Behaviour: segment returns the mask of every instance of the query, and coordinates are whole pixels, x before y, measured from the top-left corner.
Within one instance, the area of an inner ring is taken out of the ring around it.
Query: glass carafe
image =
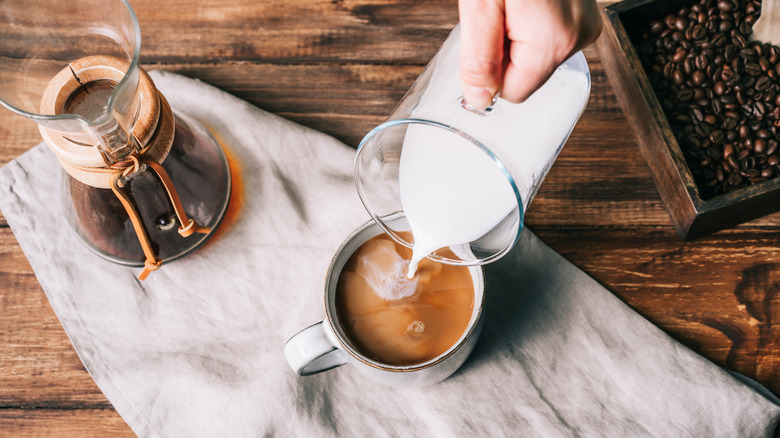
[[[202,244],[219,224],[227,208],[231,184],[228,163],[222,148],[200,123],[172,109],[139,63],[140,27],[131,6],[124,0],[5,0],[0,2],[0,105],[37,122],[43,139],[63,167],[63,218],[89,248],[101,256],[121,264],[144,267],[140,279],[164,263],[185,255]]]

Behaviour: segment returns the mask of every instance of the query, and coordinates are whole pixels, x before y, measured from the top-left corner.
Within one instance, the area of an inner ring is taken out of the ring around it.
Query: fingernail
[[[481,110],[487,108],[492,103],[493,95],[492,91],[483,87],[469,86],[465,86],[464,89],[465,98],[469,105],[476,109],[480,109]]]

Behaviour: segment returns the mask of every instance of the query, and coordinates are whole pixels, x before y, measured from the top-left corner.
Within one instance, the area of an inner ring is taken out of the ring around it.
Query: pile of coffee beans
[[[640,58],[694,177],[702,197],[706,199],[772,178],[780,175],[780,153],[777,136],[780,126],[780,48],[767,43],[749,41],[754,24],[760,12],[760,0],[700,0],[660,20],[651,21],[639,44]]]

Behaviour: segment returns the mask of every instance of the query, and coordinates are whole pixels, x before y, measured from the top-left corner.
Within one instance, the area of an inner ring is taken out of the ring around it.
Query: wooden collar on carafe
[[[103,189],[111,189],[120,201],[128,214],[143,250],[145,258],[144,268],[138,279],[144,280],[150,272],[159,268],[163,262],[156,255],[137,209],[132,200],[124,191],[124,177],[149,168],[159,179],[165,188],[172,207],[181,225],[178,230],[184,238],[196,232],[209,234],[210,228],[201,226],[187,216],[170,177],[161,165],[170,151],[173,144],[175,128],[173,113],[164,96],[158,92],[152,80],[144,70],[140,69],[138,89],[141,101],[139,113],[133,127],[132,134],[137,141],[137,150],[111,164],[95,145],[95,140],[87,134],[62,133],[39,125],[39,129],[46,144],[55,154],[60,164],[70,176],[87,185]],[[98,55],[85,57],[72,62],[51,80],[42,98],[41,114],[61,114],[69,97],[83,85],[94,81],[109,80],[119,84],[129,67],[129,62],[118,58]]]

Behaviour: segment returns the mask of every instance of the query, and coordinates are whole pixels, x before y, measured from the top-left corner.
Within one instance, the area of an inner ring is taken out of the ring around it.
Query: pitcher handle
[[[306,376],[329,370],[347,363],[347,356],[341,348],[330,339],[326,332],[328,328],[323,320],[302,330],[288,340],[284,347],[284,353],[291,368],[299,375]]]

